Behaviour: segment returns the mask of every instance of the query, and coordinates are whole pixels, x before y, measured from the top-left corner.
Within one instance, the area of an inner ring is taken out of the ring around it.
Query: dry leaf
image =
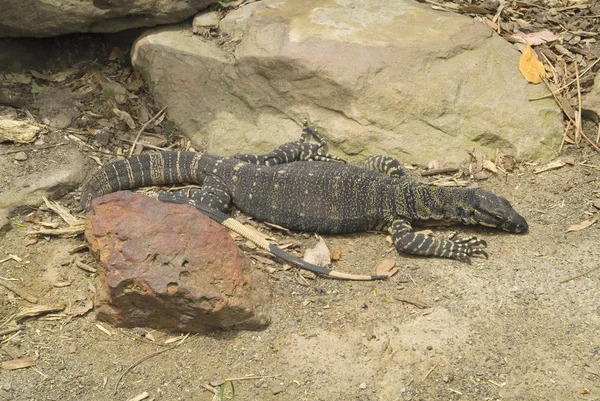
[[[121,58],[126,55],[129,51],[128,49],[123,50],[118,47],[113,47],[113,48],[110,55],[109,56],[109,61],[113,61],[117,59]]]
[[[589,227],[595,223],[600,217],[600,213],[595,213],[592,217],[570,226],[566,231],[567,233],[570,232],[574,232],[582,230]]]
[[[319,241],[315,247],[306,250],[304,256],[304,261],[311,263],[318,266],[326,267],[330,265],[331,261],[331,257],[329,249],[321,237]]]
[[[560,168],[566,165],[567,163],[561,160],[555,160],[551,162],[534,170],[534,173],[537,174],[547,171]]]
[[[0,143],[8,141],[19,143],[29,143],[34,141],[39,133],[43,131],[43,127],[25,121],[21,121],[9,119],[0,119]]]
[[[536,84],[542,82],[542,79],[546,77],[546,72],[543,65],[539,60],[536,54],[528,43],[527,43],[524,51],[520,58],[519,63],[519,69],[524,78],[529,82]]]
[[[93,301],[91,300],[86,300],[84,305],[77,306],[69,309],[67,312],[68,314],[73,316],[73,317],[86,315],[85,314],[94,308],[93,307]]]
[[[496,165],[490,160],[484,159],[482,163],[482,168],[497,174],[498,172]]]
[[[13,370],[25,368],[33,366],[36,364],[36,358],[23,358],[19,359],[14,359],[9,361],[3,362],[0,365],[1,368],[5,370]]]
[[[128,127],[132,130],[136,128],[135,122],[134,121],[132,117],[128,113],[117,108],[113,108],[113,112],[117,117],[120,120],[126,123]]]
[[[395,267],[396,263],[396,259],[384,259],[378,266],[376,270],[377,275],[387,275],[390,277],[397,273],[399,270],[399,268]]]
[[[520,32],[508,36],[518,42],[525,44],[528,43],[532,46],[539,45],[557,40],[560,38],[549,30],[542,30],[542,31],[525,34]]]

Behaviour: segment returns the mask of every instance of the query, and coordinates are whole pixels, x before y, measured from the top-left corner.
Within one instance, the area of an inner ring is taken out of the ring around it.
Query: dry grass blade
[[[0,368],[6,370],[13,370],[25,368],[33,366],[36,364],[36,358],[24,358],[20,359],[14,359],[9,361],[3,362],[0,364]]]
[[[534,174],[538,174],[551,170],[560,168],[566,165],[567,163],[561,160],[557,160],[550,162],[545,165],[538,168],[534,170]]]
[[[26,318],[31,317],[36,317],[44,314],[62,311],[65,309],[65,305],[40,305],[20,310],[15,316],[15,321],[19,321]]]
[[[123,372],[116,381],[113,393],[113,395],[116,395],[118,391],[118,387],[121,381],[126,374],[134,368],[146,360],[154,357],[166,352],[174,349],[180,346],[188,336],[188,334],[179,342],[175,345],[171,347],[156,351],[156,352],[152,353],[140,358],[127,368]]]
[[[426,304],[416,300],[413,300],[397,296],[393,296],[394,299],[400,302],[407,303],[415,306],[420,309],[425,309],[430,308],[430,306]]]

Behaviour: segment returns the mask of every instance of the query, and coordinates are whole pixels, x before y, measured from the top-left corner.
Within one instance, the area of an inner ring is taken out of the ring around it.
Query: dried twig
[[[131,157],[138,141],[140,136],[143,132],[148,126],[151,123],[155,120],[166,110],[167,106],[165,106],[149,120],[144,124],[138,132],[131,146],[130,152],[129,153],[129,157]]]
[[[0,153],[0,156],[2,156],[16,153],[24,151],[32,151],[43,150],[52,148],[64,145],[66,145],[66,143],[60,143],[56,144],[38,147],[26,149],[15,149],[13,150]]]
[[[531,98],[527,100],[531,101],[535,101],[544,99],[555,95],[559,93],[563,90],[568,88],[571,85],[581,78],[594,66],[599,62],[600,62],[600,58],[599,58],[591,64],[580,74],[579,74],[577,78],[572,80],[566,84],[553,91],[551,89],[551,93],[546,94],[546,95],[535,98]],[[549,65],[550,64],[548,60],[546,59]]]
[[[565,109],[557,97],[554,93],[554,97],[558,106],[560,107],[563,112],[572,123],[575,124],[575,122],[573,119]],[[588,143],[598,151],[600,152],[600,146],[599,146],[588,138],[586,134],[581,131],[580,134]],[[546,79],[543,79],[544,82],[548,87],[551,91],[550,85]]]
[[[79,225],[62,228],[54,229],[49,229],[41,228],[37,231],[30,231],[26,233],[29,235],[49,235],[54,236],[73,237],[83,233],[85,229],[84,223]]]
[[[415,306],[420,309],[425,309],[430,308],[430,306],[426,304],[419,301],[407,299],[408,298],[404,298],[397,296],[393,296],[394,299],[400,302],[402,302],[410,304]]]
[[[425,177],[430,176],[442,174],[451,174],[456,173],[460,170],[459,169],[455,167],[445,167],[447,168],[442,168],[434,169],[427,171],[421,173],[421,176]]]
[[[25,327],[22,325],[17,325],[17,326],[4,329],[0,330],[0,336],[4,336],[5,335],[14,333],[19,331],[23,329]]]
[[[97,271],[97,269],[84,263],[80,261],[75,261],[75,265],[79,268],[87,272],[92,273],[96,273]]]
[[[582,277],[599,269],[600,269],[600,265],[597,266],[582,273],[568,278],[564,279],[559,282],[561,284],[563,284],[576,279]]]
[[[159,350],[153,353],[147,355],[138,359],[131,365],[120,375],[115,384],[113,395],[116,395],[118,391],[118,387],[121,381],[126,374],[134,368],[146,360],[154,357],[166,352],[174,349],[180,346],[189,335],[188,334],[179,342],[175,345],[171,347],[164,349]]]
[[[579,135],[583,133],[581,125],[581,113],[582,109],[581,92],[580,82],[579,78],[578,69],[578,63],[574,63],[575,65],[575,70],[577,87],[578,109],[575,116],[575,126],[576,132],[575,141],[577,145],[580,141],[582,137]]]
[[[69,210],[61,205],[57,202],[53,201],[49,201],[46,197],[42,197],[43,200],[47,207],[56,213],[60,217],[71,227],[83,224],[83,219],[77,218],[71,214]]]

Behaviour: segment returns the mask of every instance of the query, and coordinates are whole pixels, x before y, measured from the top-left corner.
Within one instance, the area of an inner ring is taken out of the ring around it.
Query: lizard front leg
[[[380,172],[387,175],[391,177],[401,177],[405,175],[404,171],[402,169],[398,160],[392,157],[386,156],[370,156],[364,161],[363,165],[366,169],[375,171]]]
[[[164,202],[169,203],[189,204],[196,207],[198,204],[202,204],[211,209],[216,209],[223,213],[227,213],[231,210],[232,201],[225,185],[218,177],[210,175],[205,178],[201,189],[193,189],[178,191],[174,193],[162,192],[159,194],[158,199]]]
[[[426,256],[434,256],[454,259],[470,263],[473,255],[481,255],[487,258],[488,256],[484,249],[486,245],[485,240],[480,240],[475,237],[470,237],[456,240],[452,239],[436,239],[420,233],[415,233],[412,228],[409,221],[405,219],[396,219],[392,224],[390,229],[393,243],[398,250],[410,254]]]

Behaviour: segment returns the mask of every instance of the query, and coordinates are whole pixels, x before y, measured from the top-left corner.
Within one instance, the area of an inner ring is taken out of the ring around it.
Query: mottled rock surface
[[[58,199],[79,186],[85,178],[85,171],[80,167],[85,164],[83,155],[78,150],[65,146],[47,150],[48,154],[52,155],[49,162],[45,159],[35,157],[35,148],[28,149],[25,160],[16,160],[12,154],[0,156],[0,163],[12,163],[18,168],[2,169],[3,174],[0,178],[0,209],[14,210],[23,207],[36,207],[43,203],[42,196],[52,200]]]
[[[85,235],[91,249],[105,267],[106,272],[97,301],[97,318],[119,327],[143,326],[185,332],[204,332],[216,329],[262,329],[270,322],[267,313],[270,301],[270,292],[266,275],[253,269],[225,228],[187,205],[165,204],[155,199],[129,192],[117,192],[94,200],[91,213],[87,218]]]
[[[200,10],[217,3],[216,0],[127,0],[120,1],[110,0],[29,0],[25,1],[9,0],[0,0],[0,37],[42,37],[55,36],[77,32],[115,32],[128,29],[180,22],[193,15]]]
[[[359,159],[375,154],[392,155],[406,162],[425,163],[437,159],[446,163],[462,161],[469,150],[480,149],[490,157],[499,149],[520,159],[538,159],[553,156],[562,137],[562,114],[552,99],[528,100],[549,93],[544,86],[528,84],[518,72],[520,52],[485,25],[464,16],[437,11],[413,1],[371,2],[356,0],[281,1],[267,0],[245,6],[228,14],[220,23],[220,30],[236,40],[227,47],[218,46],[216,40],[203,40],[178,27],[152,30],[139,38],[132,50],[132,63],[142,72],[158,102],[168,107],[169,115],[197,146],[213,154],[265,153],[284,142],[298,138],[302,119],[306,117],[327,137],[334,148],[345,153],[344,158]]]

